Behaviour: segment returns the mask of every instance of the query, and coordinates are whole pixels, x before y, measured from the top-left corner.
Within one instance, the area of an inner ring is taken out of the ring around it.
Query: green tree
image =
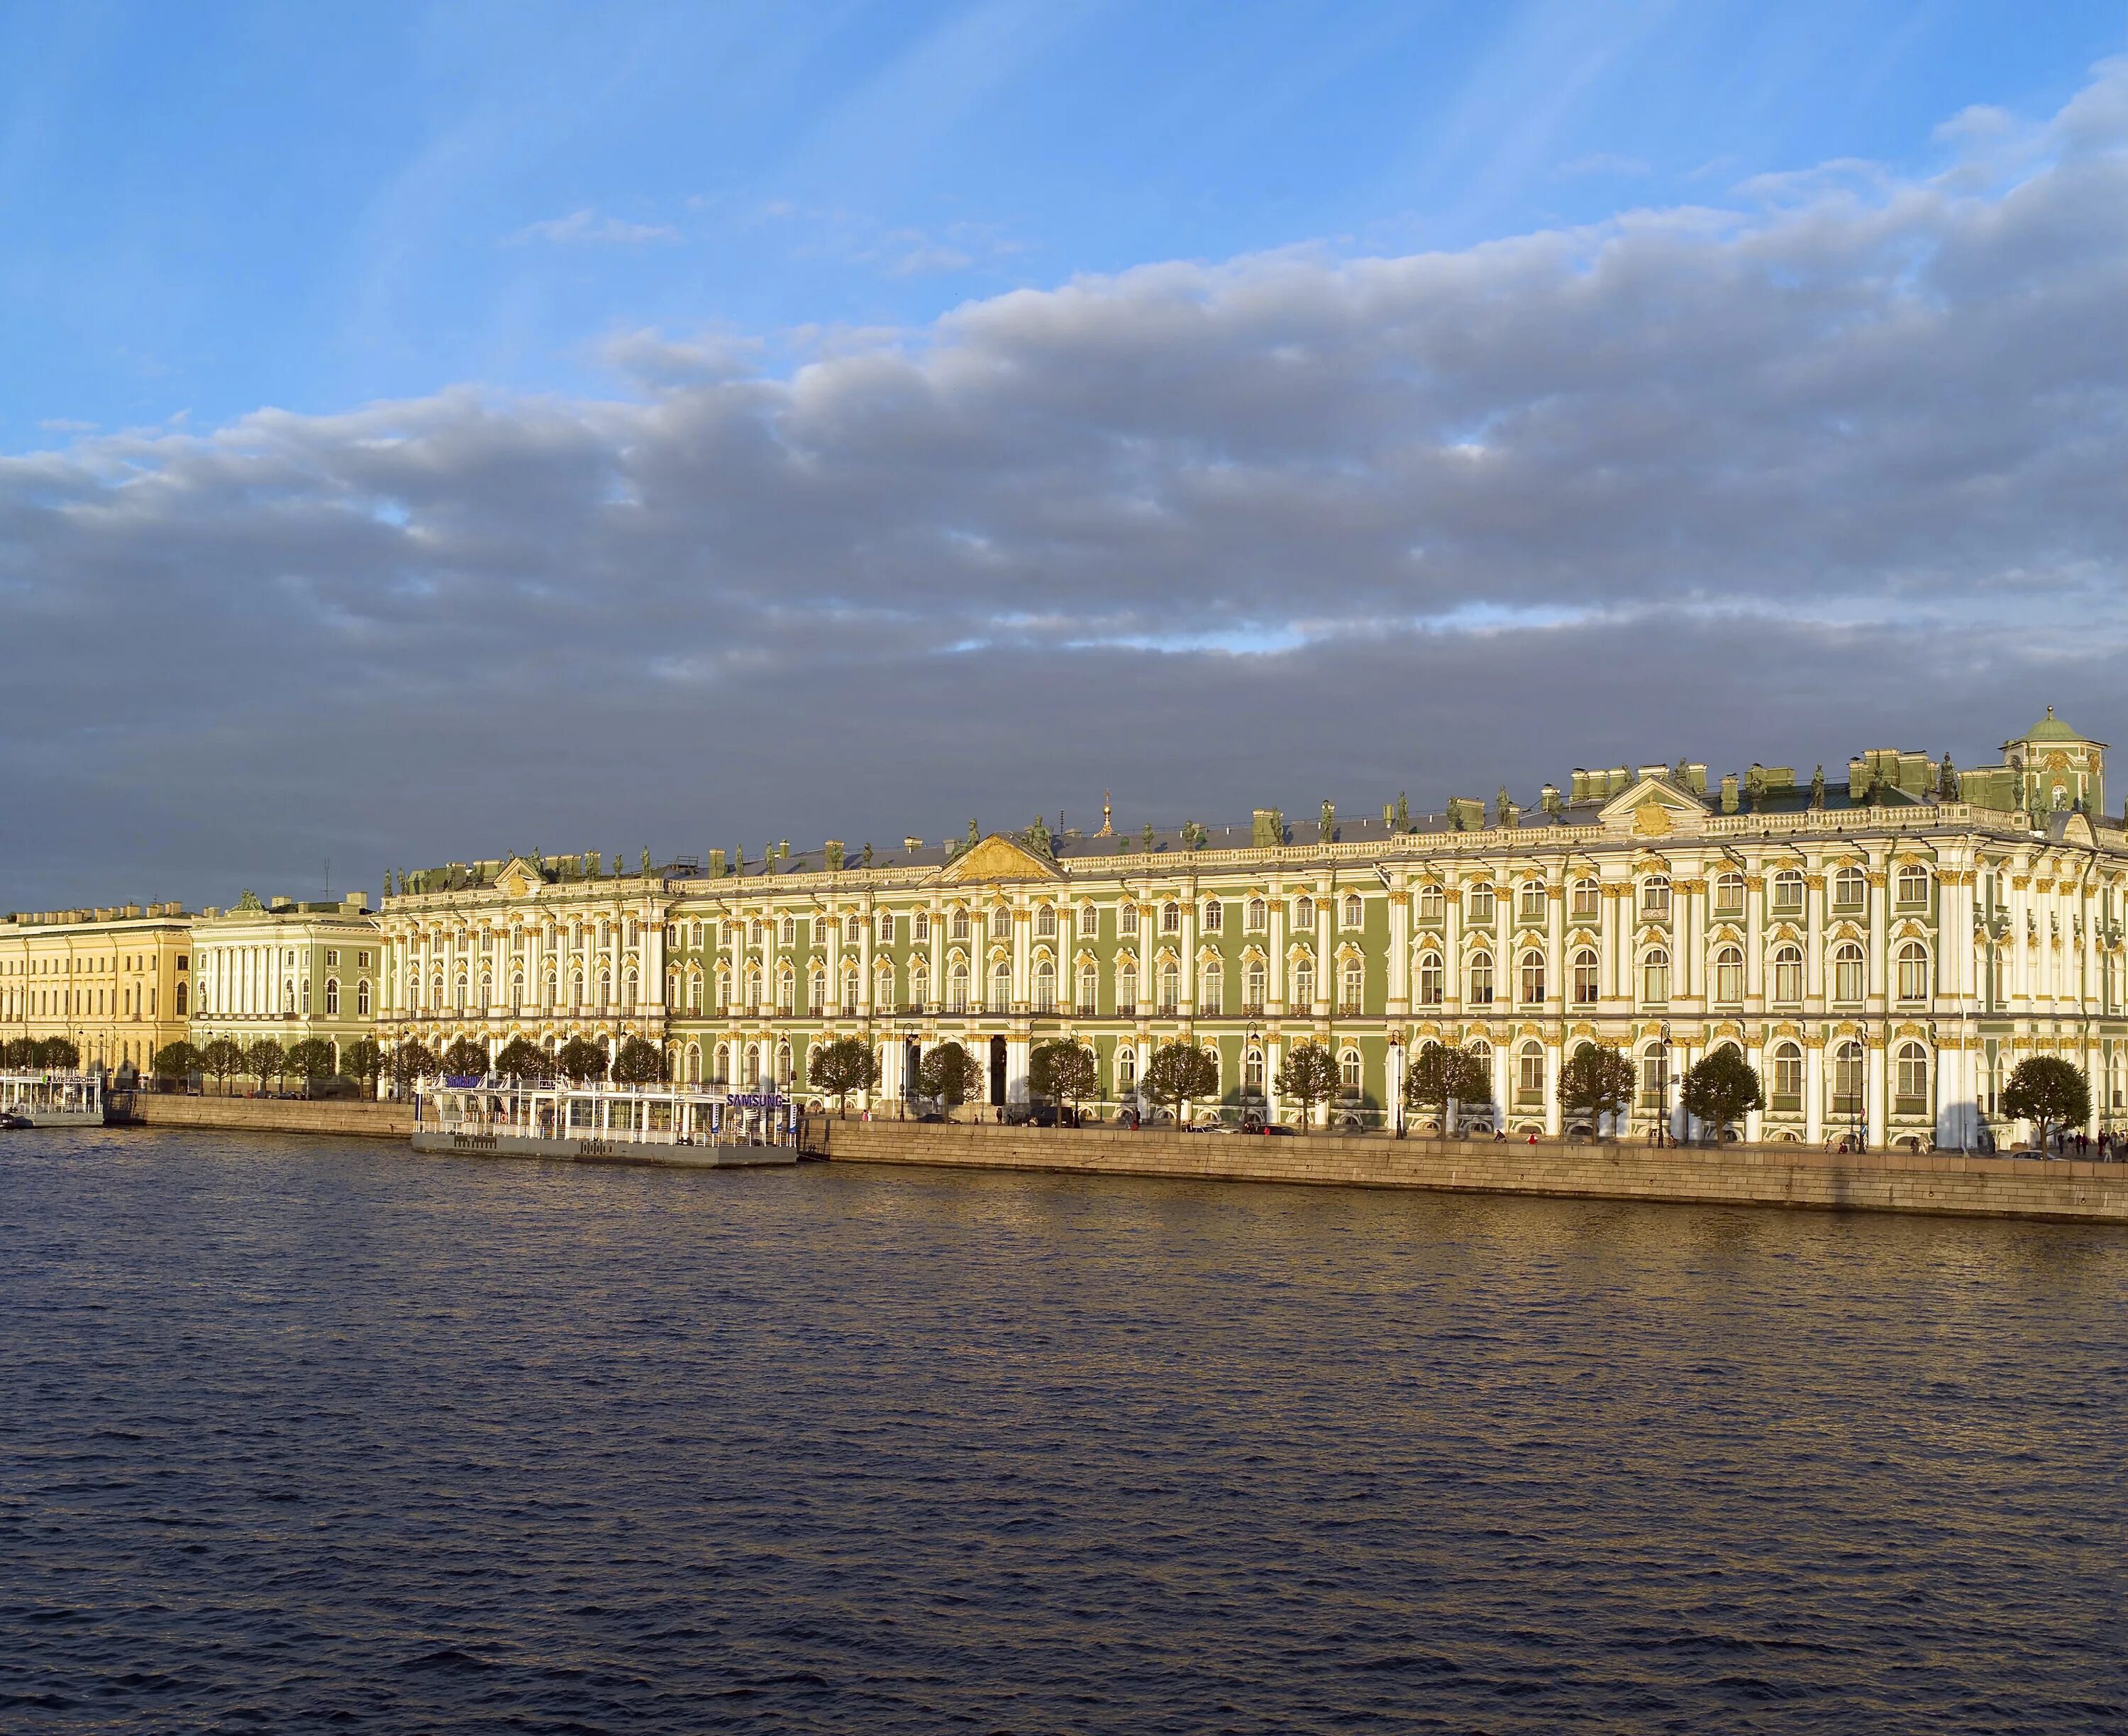
[[[563,1045],[555,1059],[558,1072],[573,1084],[586,1084],[605,1078],[606,1071],[606,1057],[600,1046],[582,1035],[572,1036]]]
[[[246,1055],[243,1046],[226,1036],[211,1040],[200,1051],[201,1065],[203,1071],[212,1077],[226,1095],[228,1079],[243,1071],[246,1063]]]
[[[1733,1044],[1724,1044],[1706,1055],[1687,1072],[1683,1083],[1680,1103],[1689,1114],[1714,1130],[1716,1144],[1720,1144],[1725,1129],[1741,1121],[1746,1112],[1764,1108],[1765,1099],[1759,1074]]]
[[[361,1083],[370,1094],[373,1095],[377,1081],[386,1071],[387,1061],[383,1051],[373,1038],[363,1037],[344,1046],[341,1052],[340,1070],[343,1075]]]
[[[1179,1122],[1189,1102],[1218,1095],[1218,1065],[1202,1050],[1184,1041],[1171,1041],[1160,1046],[1147,1065],[1140,1081],[1140,1089],[1157,1104],[1173,1108]]]
[[[623,1041],[615,1053],[610,1069],[611,1078],[617,1083],[635,1085],[645,1085],[663,1083],[668,1072],[664,1052],[660,1046],[641,1036],[631,1035]]]
[[[871,1090],[878,1084],[880,1069],[872,1047],[860,1037],[845,1035],[814,1049],[806,1065],[810,1084],[816,1089],[838,1098],[838,1113],[846,1117],[850,1094]]]
[[[151,1070],[154,1077],[162,1079],[184,1079],[194,1073],[203,1070],[202,1057],[199,1049],[188,1041],[179,1040],[165,1045],[155,1051],[151,1062]]]
[[[12,1069],[30,1069],[38,1065],[36,1058],[40,1049],[36,1040],[24,1036],[7,1040],[4,1045],[0,1045],[0,1063]]]
[[[1584,1042],[1561,1068],[1556,1091],[1563,1110],[1570,1119],[1578,1115],[1588,1116],[1593,1132],[1599,1130],[1603,1116],[1622,1114],[1631,1102],[1636,1074],[1632,1060],[1616,1046]]]
[[[42,1040],[39,1046],[39,1066],[55,1070],[69,1070],[78,1067],[80,1061],[79,1048],[71,1039],[63,1036],[54,1036]]]
[[[1099,1089],[1096,1058],[1090,1048],[1074,1041],[1058,1039],[1038,1045],[1029,1055],[1029,1089],[1037,1094],[1071,1108],[1076,1118],[1081,1103]]]
[[[1451,1100],[1461,1104],[1488,1101],[1490,1095],[1490,1079],[1483,1064],[1467,1050],[1430,1041],[1422,1046],[1407,1071],[1404,1087],[1406,1107],[1414,1112],[1435,1111],[1444,1136],[1447,1127],[1447,1106]]]
[[[2011,1117],[2031,1121],[2035,1126],[2038,1149],[2045,1151],[2050,1127],[2073,1126],[2088,1120],[2091,1112],[2091,1096],[2087,1076],[2076,1065],[2055,1056],[2034,1055],[2020,1061],[2014,1069],[2000,1098],[2001,1111]]]
[[[949,1042],[939,1045],[924,1055],[919,1070],[919,1085],[922,1094],[941,1103],[948,1117],[967,1098],[977,1081],[979,1070],[974,1060],[959,1043]]]
[[[278,1041],[271,1037],[260,1037],[245,1050],[244,1070],[257,1080],[262,1091],[269,1089],[271,1083],[283,1076],[286,1070],[287,1060],[285,1053]]]
[[[486,1044],[476,1039],[461,1037],[453,1041],[443,1052],[440,1059],[442,1072],[449,1075],[483,1077],[489,1070],[489,1056]]]
[[[534,1084],[545,1084],[551,1079],[553,1070],[553,1059],[543,1048],[521,1036],[511,1039],[498,1053],[492,1065],[495,1074]]]
[[[332,1044],[325,1039],[313,1037],[299,1041],[290,1047],[286,1056],[287,1070],[291,1076],[304,1079],[307,1088],[311,1081],[333,1077],[336,1071],[336,1060]]]
[[[391,1052],[389,1065],[393,1082],[403,1091],[424,1079],[435,1076],[443,1070],[441,1060],[426,1044],[417,1039],[406,1039],[396,1045]]]
[[[1292,1100],[1301,1108],[1303,1128],[1311,1125],[1315,1105],[1333,1098],[1341,1082],[1337,1062],[1325,1046],[1312,1041],[1303,1041],[1289,1049],[1274,1078],[1274,1088],[1280,1096]]]

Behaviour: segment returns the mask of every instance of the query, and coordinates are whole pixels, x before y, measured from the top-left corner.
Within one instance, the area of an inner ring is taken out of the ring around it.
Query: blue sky
[[[1534,790],[1582,764],[1832,764],[1877,746],[1982,761],[2050,704],[2100,740],[2127,741],[2128,71],[2120,5],[1072,5],[0,7],[0,815],[35,815],[39,849],[0,854],[0,909],[289,890],[513,849],[686,851],[836,837],[854,843],[1090,815],[1109,789],[1121,827],[1410,803]]]
[[[1713,202],[1750,176],[1845,157],[1915,166],[1930,159],[1932,129],[1972,103],[2051,112],[2123,39],[2117,4],[1819,4],[1100,5],[1047,0],[949,5],[12,5],[0,12],[0,451],[34,449],[79,425],[214,425],[267,405],[316,413],[470,381],[525,391],[613,390],[597,342],[615,331],[724,332],[760,344],[761,366],[780,369],[852,328],[916,327],[967,299],[1172,259],[1217,260],[1290,245],[1399,254],[1599,220],[1624,207]]]

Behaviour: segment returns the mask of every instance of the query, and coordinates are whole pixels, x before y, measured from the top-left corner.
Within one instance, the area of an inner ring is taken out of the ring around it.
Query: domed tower
[[[2045,716],[2020,738],[2003,743],[2004,764],[2017,774],[2022,806],[2036,816],[2072,808],[2081,800],[2088,813],[2104,813],[2103,755],[2107,745],[2083,737],[2057,717],[2050,705]]]

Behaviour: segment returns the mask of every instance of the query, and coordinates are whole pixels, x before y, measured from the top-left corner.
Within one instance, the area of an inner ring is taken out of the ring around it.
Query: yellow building
[[[158,1047],[188,1037],[191,1008],[192,918],[179,904],[164,904],[15,913],[0,923],[0,1039],[67,1037],[77,1045],[83,1065],[146,1070]]]

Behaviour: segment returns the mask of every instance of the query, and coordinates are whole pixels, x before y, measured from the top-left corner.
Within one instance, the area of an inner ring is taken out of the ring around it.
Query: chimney
[[[1735,813],[1738,809],[1738,777],[1734,772],[1723,775],[1720,783],[1720,809],[1723,813]]]
[[[1851,757],[1849,764],[1849,790],[1850,801],[1860,802],[1867,791],[1869,783],[1868,761],[1861,757]]]

